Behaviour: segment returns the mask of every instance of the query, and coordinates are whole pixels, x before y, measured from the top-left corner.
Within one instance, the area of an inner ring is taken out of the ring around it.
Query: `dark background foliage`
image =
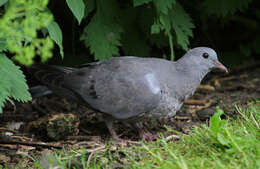
[[[230,66],[237,65],[249,60],[259,59],[260,47],[260,32],[259,28],[260,20],[260,1],[255,0],[248,4],[248,7],[243,8],[242,11],[229,12],[222,14],[210,13],[210,9],[204,9],[206,8],[203,0],[196,0],[192,1],[184,0],[181,3],[185,10],[190,16],[195,27],[193,30],[194,36],[190,40],[189,48],[200,46],[208,46],[214,48],[217,52],[221,60],[224,60],[224,63]],[[86,25],[88,25],[95,14],[97,10],[93,10],[82,22],[78,27],[77,22],[67,5],[63,2],[51,1],[49,6],[63,32],[64,43],[63,43],[65,56],[63,62],[59,56],[59,49],[56,49],[53,59],[51,62],[69,65],[79,64],[95,60],[93,55],[91,55],[89,50],[84,44],[84,42],[79,40]],[[123,46],[120,46],[119,55],[135,55],[145,57],[161,57],[165,54],[169,59],[170,53],[168,38],[161,33],[161,37],[158,39],[159,35],[152,35],[141,28],[141,26],[147,22],[153,22],[149,15],[155,15],[155,11],[151,11],[147,5],[144,5],[135,10],[139,12],[145,16],[138,15],[132,16],[134,13],[130,13],[124,18],[134,19],[135,24],[132,24],[129,29],[138,31],[138,38],[134,38],[129,41],[135,45],[132,50],[125,47],[128,42],[124,42],[125,36],[131,37],[133,31],[125,30],[123,34]],[[133,1],[121,1],[117,1],[121,10],[126,11],[133,8]],[[185,51],[180,46],[175,47],[176,59],[183,55]],[[147,47],[139,48],[141,47],[144,39],[147,44]],[[216,10],[221,13],[221,9]],[[157,44],[153,43],[157,40]],[[231,9],[225,9],[228,11]]]

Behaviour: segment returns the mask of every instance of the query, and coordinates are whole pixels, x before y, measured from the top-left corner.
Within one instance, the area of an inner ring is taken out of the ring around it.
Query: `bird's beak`
[[[228,73],[228,69],[221,63],[218,61],[214,61],[215,67],[216,68],[221,70],[227,73]]]

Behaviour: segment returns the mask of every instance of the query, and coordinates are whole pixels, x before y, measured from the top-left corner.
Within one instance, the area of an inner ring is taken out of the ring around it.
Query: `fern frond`
[[[0,52],[7,51],[8,49],[7,45],[5,40],[0,38]]]
[[[91,22],[87,26],[84,31],[84,33],[81,38],[81,40],[84,40],[87,47],[89,47],[92,54],[94,54],[96,60],[104,60],[113,56],[114,55],[118,55],[119,51],[118,47],[121,46],[121,36],[120,36],[123,31],[123,28],[117,22],[116,18],[118,17],[119,9],[117,6],[116,2],[114,0],[106,1],[97,0],[97,11],[96,15],[92,18]]]
[[[122,30],[121,26],[114,23],[108,24],[106,24],[102,23],[102,22],[98,16],[95,16],[92,20],[90,24],[86,27],[84,36],[82,36],[82,40],[85,40],[85,44],[89,47],[92,54],[94,54],[96,60],[104,60],[113,56],[114,55],[118,55],[119,51],[118,46],[121,46],[120,37]]]
[[[10,93],[11,89],[10,82],[7,77],[8,76],[1,76],[0,87],[0,113],[2,113],[2,108],[3,108],[6,101],[7,100],[10,98]],[[1,73],[0,71],[0,75],[4,75]]]
[[[30,101],[31,99],[30,93],[28,91],[28,87],[26,83],[25,77],[19,67],[17,66],[3,54],[0,53],[0,75],[1,79],[0,84],[0,114],[2,109],[4,105],[5,101],[10,99],[11,98],[15,100],[23,102]]]
[[[190,17],[184,10],[182,6],[178,3],[177,2],[169,13],[169,16],[171,20],[171,24],[175,32],[176,38],[177,38],[177,42],[184,50],[188,50],[189,38],[193,36],[192,29],[195,27]]]
[[[169,38],[171,44],[172,42],[171,38],[172,34],[171,32],[174,31],[176,36],[177,44],[181,46],[184,50],[188,50],[189,38],[193,36],[192,29],[195,27],[190,17],[184,10],[182,6],[177,2],[173,5],[173,6],[168,12],[168,14],[161,13],[157,14],[159,15],[152,26],[152,33],[158,33],[158,31],[160,31],[164,30]],[[170,47],[173,48],[172,44]],[[173,57],[174,56],[170,57],[173,58]]]
[[[172,10],[170,9],[175,5],[176,1],[174,0],[162,0],[164,1],[160,0],[154,0],[154,2],[153,0],[154,4],[158,11],[159,11],[165,14],[168,14],[168,10]]]

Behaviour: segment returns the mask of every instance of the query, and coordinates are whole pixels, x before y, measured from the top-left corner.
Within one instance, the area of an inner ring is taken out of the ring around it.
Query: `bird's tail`
[[[35,98],[36,98],[52,94],[53,93],[52,90],[50,90],[47,86],[39,85],[38,86],[34,86],[30,88],[29,87],[29,91],[32,97]]]
[[[59,66],[54,66],[39,64],[41,65],[34,65],[29,67],[28,70],[30,74],[38,80],[41,84],[42,85],[35,86],[30,88],[29,91],[34,98],[35,98],[51,94],[54,92],[57,93],[58,90],[62,90],[62,85],[63,79],[65,75],[76,70],[76,68],[63,67]]]
[[[59,66],[43,65],[34,65],[30,67],[29,66],[29,71],[37,80],[43,84],[51,87],[52,86],[59,86],[62,84],[60,84],[66,74],[70,73],[76,70],[76,68],[63,67]]]

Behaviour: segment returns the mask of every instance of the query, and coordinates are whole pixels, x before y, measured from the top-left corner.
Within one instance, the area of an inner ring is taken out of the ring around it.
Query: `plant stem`
[[[170,58],[171,61],[174,61],[174,52],[173,43],[172,36],[169,30],[167,32],[169,40],[170,48],[171,55]]]

